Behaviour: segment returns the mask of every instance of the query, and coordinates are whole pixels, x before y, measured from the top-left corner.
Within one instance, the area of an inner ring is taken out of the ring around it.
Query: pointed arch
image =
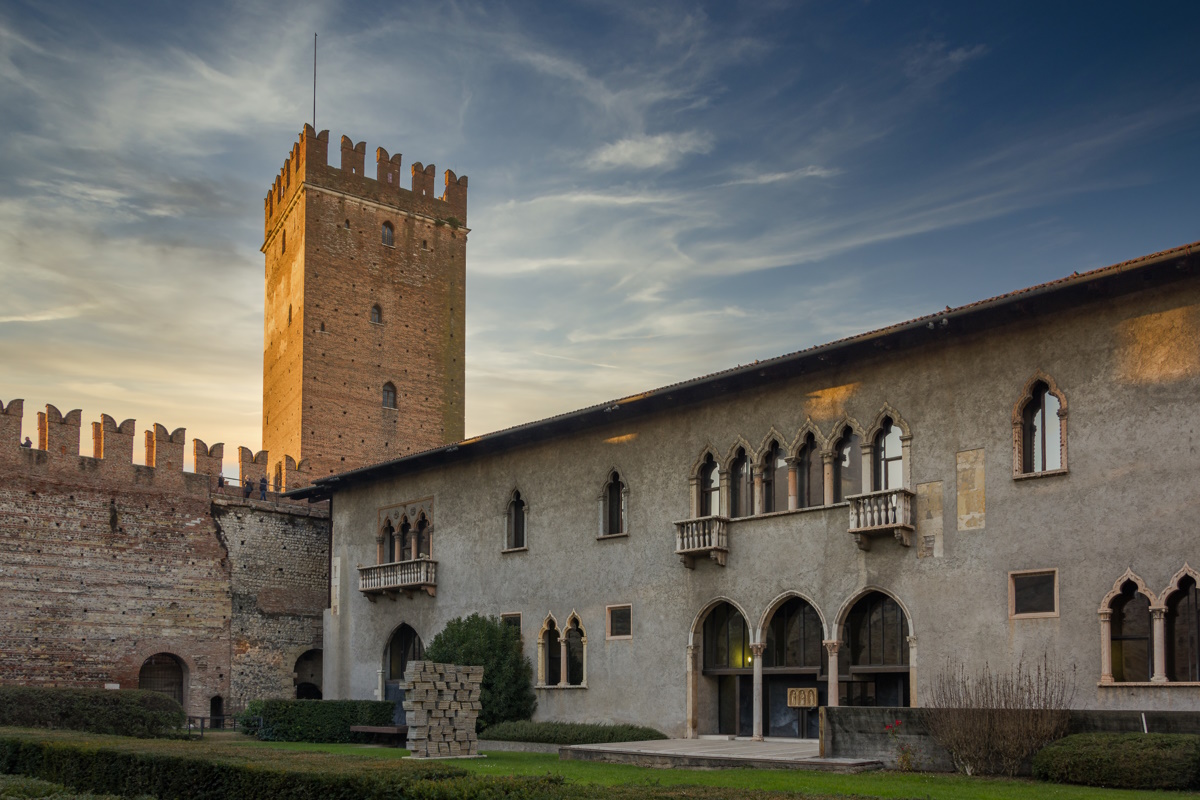
[[[738,456],[739,450],[744,450],[746,458],[752,463],[755,461],[755,448],[743,437],[739,435],[732,446],[728,450],[721,464],[722,469],[729,470],[733,462]]]
[[[722,462],[722,457],[717,447],[710,442],[700,451],[697,458],[693,463],[688,474],[692,478],[698,478],[700,473],[709,456],[720,466]]]
[[[1132,581],[1137,587],[1139,592],[1148,598],[1152,607],[1159,606],[1155,593],[1149,589],[1144,580],[1129,568],[1115,581],[1112,587],[1102,600],[1099,609],[1100,613],[1111,612],[1111,602],[1122,593],[1122,587],[1128,582]]]
[[[904,602],[894,593],[877,585],[871,584],[861,588],[846,600],[839,609],[835,621],[834,638],[839,638],[850,612],[859,600],[872,593],[878,592],[888,597],[896,603],[905,614],[909,637],[916,637],[912,615]]]
[[[539,630],[537,642],[537,688],[545,688],[559,685],[561,677],[561,646],[560,642],[562,630],[552,612],[548,611]]]
[[[509,494],[504,514],[505,518],[505,536],[503,550],[508,551],[524,550],[528,548],[528,532],[529,506],[528,502],[519,488],[514,488]]]
[[[783,452],[788,453],[790,444],[789,440],[772,425],[753,454],[753,459],[756,464],[762,464],[772,441],[776,441]]]
[[[884,425],[885,420],[890,418],[893,424],[900,428],[902,437],[912,437],[911,428],[896,409],[889,404],[885,402],[868,429],[863,441],[873,441]]]
[[[691,518],[697,518],[721,515],[723,511],[722,494],[723,472],[718,451],[711,444],[706,446],[693,466],[689,481],[691,508]]]
[[[587,688],[587,636],[580,615],[573,609],[566,620],[562,635],[566,641],[563,650],[565,657],[563,670],[565,674],[565,685],[583,688]]]
[[[1026,382],[1012,410],[1013,442],[1013,478],[1048,474],[1062,474],[1068,470],[1068,401],[1052,376],[1039,369]],[[1057,405],[1055,426],[1046,416]],[[1038,408],[1029,408],[1036,398],[1038,402]]]
[[[828,449],[827,436],[809,416],[798,430],[796,435],[788,447],[789,455],[794,458],[798,457],[800,449],[804,446],[809,434],[812,434],[815,443],[818,451]]]
[[[1022,388],[1020,397],[1012,409],[1012,422],[1020,425],[1025,407],[1031,399],[1033,388],[1039,383],[1043,383],[1048,387],[1048,391],[1058,399],[1060,406],[1060,417],[1066,416],[1068,408],[1067,399],[1053,377],[1039,368],[1026,382]]]
[[[818,616],[822,626],[823,638],[827,639],[831,638],[828,623],[821,609],[810,596],[795,590],[788,590],[779,594],[769,602],[759,620],[757,630],[754,631],[755,641],[765,642],[765,629],[776,611],[789,599],[796,598],[805,602],[814,609]]]
[[[694,645],[696,633],[702,629],[703,623],[711,611],[722,603],[727,603],[737,609],[747,621],[751,618],[740,603],[727,596],[722,595],[713,598],[704,605],[694,617],[688,633],[688,646]],[[755,631],[751,631],[752,637]]]
[[[728,491],[724,493],[724,506],[726,515],[732,518],[748,517],[755,513],[753,491],[753,473],[756,462],[753,447],[740,435],[729,451],[722,470],[727,477]]]
[[[1186,562],[1183,566],[1172,578],[1160,594],[1158,598],[1159,607],[1165,608],[1171,596],[1179,590],[1180,582],[1189,576],[1200,586],[1200,572],[1198,572]]]
[[[852,433],[860,438],[860,440],[865,440],[865,433],[863,428],[857,420],[848,415],[844,415],[835,422],[823,443],[823,449],[826,451],[833,451],[842,437],[845,430],[849,428]]]
[[[629,531],[629,501],[630,489],[627,475],[616,466],[610,466],[605,472],[598,496],[599,510],[599,528],[598,537],[628,536]]]

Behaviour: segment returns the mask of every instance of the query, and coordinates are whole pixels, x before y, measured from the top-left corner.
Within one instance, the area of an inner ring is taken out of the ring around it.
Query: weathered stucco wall
[[[405,621],[427,641],[451,618],[473,612],[522,614],[526,653],[536,662],[537,633],[548,612],[562,625],[572,610],[579,613],[588,637],[587,690],[538,689],[538,718],[645,723],[679,736],[685,731],[685,679],[689,633],[708,605],[720,597],[736,603],[756,631],[781,594],[799,592],[819,610],[830,640],[851,603],[869,586],[890,592],[909,614],[917,702],[939,667],[954,660],[1000,665],[1047,656],[1079,671],[1076,705],[1089,708],[1195,709],[1200,689],[1181,687],[1100,687],[1099,603],[1128,567],[1158,592],[1187,561],[1196,561],[1197,399],[1200,389],[1196,331],[1200,329],[1200,287],[1190,281],[1015,322],[982,335],[946,334],[939,344],[831,367],[818,373],[622,425],[618,409],[611,426],[490,457],[340,491],[333,497],[337,611],[326,613],[326,697],[372,698],[389,634]],[[910,487],[917,491],[918,528],[912,549],[885,538],[864,553],[848,534],[846,505],[732,521],[727,567],[704,561],[687,571],[674,554],[674,522],[690,517],[689,474],[706,446],[726,456],[741,442],[756,451],[774,431],[789,445],[809,417],[826,437],[845,415],[869,429],[887,403],[912,427]],[[437,594],[370,602],[357,589],[356,565],[375,564],[378,508],[433,497],[433,557],[438,563]],[[1012,411],[1028,381],[1039,369],[1054,378],[1069,403],[1069,473],[1014,481]],[[1058,569],[1059,617],[1012,620],[1008,615],[1008,571]],[[597,541],[599,495],[613,467],[629,485],[629,537]],[[528,504],[528,551],[503,554],[506,505],[515,488]],[[605,606],[632,603],[633,639],[605,641]],[[700,733],[715,729],[713,680],[700,679]]]

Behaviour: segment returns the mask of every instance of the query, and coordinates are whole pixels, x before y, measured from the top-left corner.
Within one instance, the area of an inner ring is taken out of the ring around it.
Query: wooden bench
[[[351,726],[350,731],[357,733],[363,733],[370,734],[371,742],[388,744],[402,748],[406,743],[408,728],[407,724],[397,726]]]

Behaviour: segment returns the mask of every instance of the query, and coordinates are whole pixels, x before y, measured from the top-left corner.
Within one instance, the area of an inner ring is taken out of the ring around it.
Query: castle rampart
[[[366,142],[355,143],[347,135],[340,138],[340,166],[335,168],[328,164],[329,130],[317,132],[306,124],[264,200],[264,251],[269,244],[297,194],[305,184],[390,206],[400,213],[435,220],[453,221],[457,226],[465,226],[467,219],[467,176],[458,177],[452,170],[445,170],[443,195],[436,197],[434,185],[435,165],[416,162],[412,165],[410,189],[400,186],[401,154],[390,156],[382,146],[376,150],[376,177],[371,179],[365,172]]]
[[[0,405],[0,591],[6,599],[0,611],[0,682],[46,685],[136,688],[144,660],[160,652],[176,656],[184,672],[184,704],[192,714],[208,714],[214,697],[228,710],[254,697],[293,697],[291,653],[321,649],[320,617],[326,602],[328,550],[328,507],[285,501],[274,494],[261,501],[257,477],[264,475],[269,454],[239,448],[242,472],[255,475],[254,493],[247,499],[239,486],[218,487],[224,446],[193,440],[196,472],[182,471],[186,430],[155,425],[145,433],[147,466],[132,464],[135,422],[103,415],[92,426],[94,456],[79,455],[80,410],[64,415],[51,405],[38,415],[38,448],[20,445],[23,400]],[[306,479],[305,466],[285,457],[287,481],[295,485]]]

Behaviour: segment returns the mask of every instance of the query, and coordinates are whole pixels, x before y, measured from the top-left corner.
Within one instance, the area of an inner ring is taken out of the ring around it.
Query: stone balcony
[[[907,489],[899,488],[848,496],[849,510],[849,531],[859,548],[865,551],[870,549],[872,538],[891,535],[905,547],[911,546],[911,539],[914,528],[913,503],[914,493]]]
[[[728,552],[728,518],[720,516],[709,516],[676,522],[676,554],[680,556],[681,562],[689,569],[694,569],[695,558],[706,556],[721,566],[725,566]]]
[[[359,566],[359,590],[373,603],[378,595],[384,594],[394,599],[397,594],[402,592],[410,598],[414,591],[424,591],[431,596],[436,596],[436,574],[437,562],[426,558],[368,566]]]

